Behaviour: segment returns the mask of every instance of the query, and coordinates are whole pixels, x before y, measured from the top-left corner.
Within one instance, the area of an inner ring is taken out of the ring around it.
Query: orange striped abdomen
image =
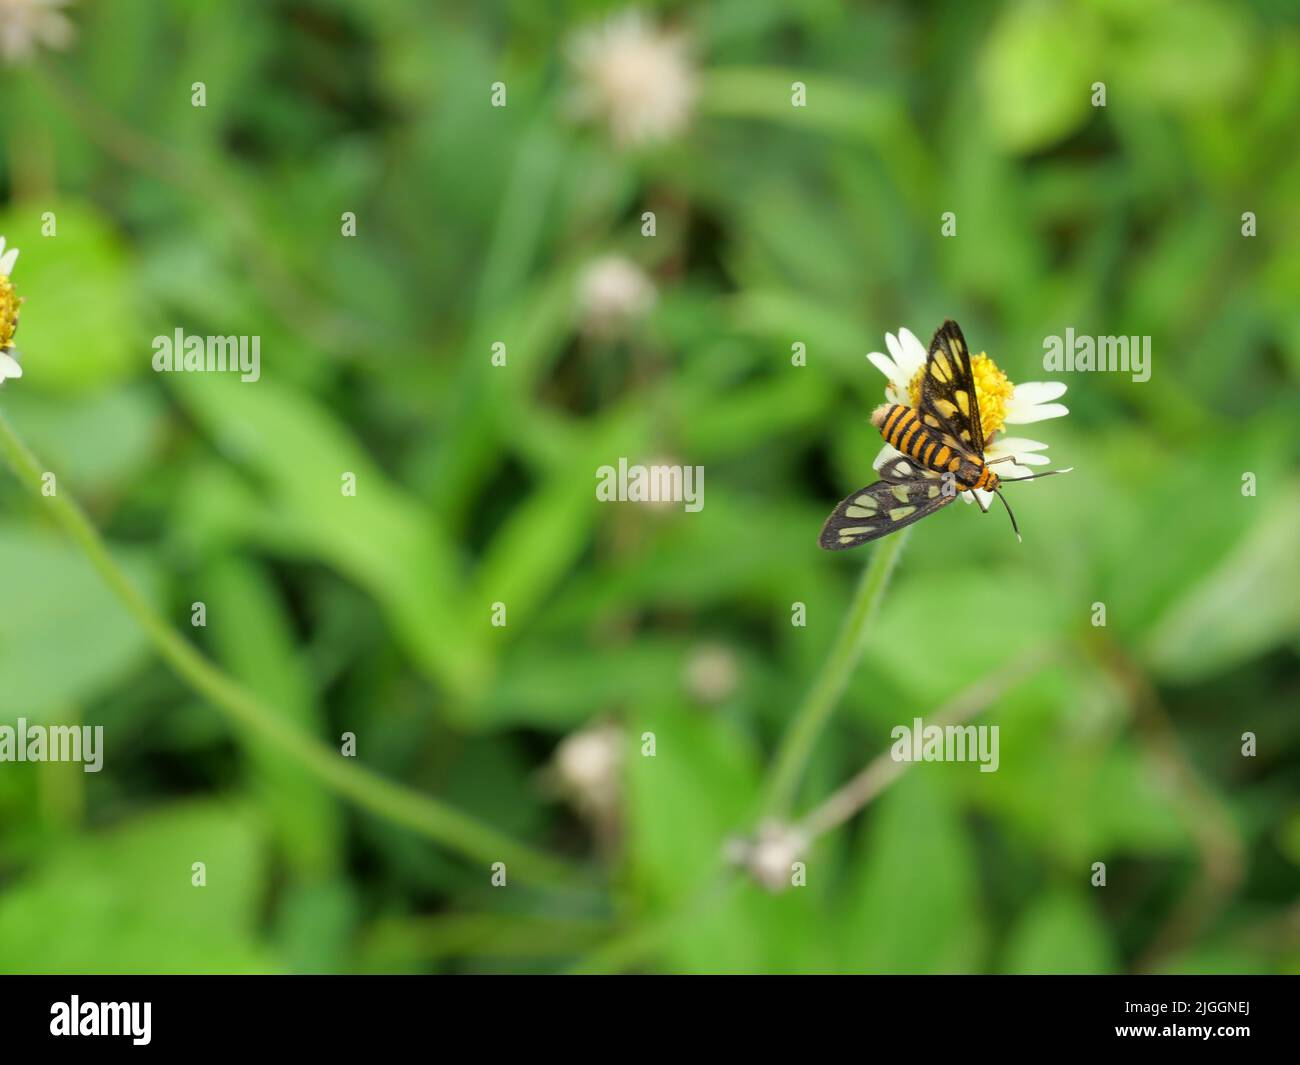
[[[911,407],[895,404],[886,404],[875,409],[871,420],[887,443],[920,465],[940,473],[952,473],[963,490],[973,488],[992,490],[998,483],[997,475],[991,472],[981,460],[952,449],[934,432],[925,425],[918,411]]]

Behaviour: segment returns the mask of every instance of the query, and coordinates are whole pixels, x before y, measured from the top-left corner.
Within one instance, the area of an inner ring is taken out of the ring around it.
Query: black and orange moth
[[[881,465],[880,480],[849,495],[836,506],[821,529],[819,545],[826,550],[842,550],[864,544],[921,520],[956,499],[960,492],[979,489],[997,494],[1006,507],[1019,540],[1018,526],[999,485],[1035,477],[1001,478],[988,467],[1014,457],[1008,456],[985,463],[985,442],[968,346],[956,321],[946,320],[935,333],[927,353],[918,408],[889,403],[875,409],[870,419],[887,443],[902,453]]]

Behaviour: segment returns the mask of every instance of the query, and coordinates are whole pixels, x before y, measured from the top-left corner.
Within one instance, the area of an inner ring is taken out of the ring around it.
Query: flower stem
[[[0,452],[14,471],[19,481],[43,500],[55,520],[83,552],[178,676],[241,728],[284,753],[337,792],[370,811],[409,828],[475,861],[506,863],[507,872],[522,879],[559,885],[574,881],[574,874],[559,860],[532,849],[432,797],[394,783],[348,759],[290,724],[258,697],[233,680],[175,632],[128,579],[81,508],[63,491],[42,497],[42,465],[0,413]]]
[[[895,760],[887,749],[800,821],[797,827],[800,835],[810,842],[839,826],[857,813],[906,772],[915,763]],[[1048,664],[1059,651],[1053,644],[1038,648],[969,686],[934,713],[930,719],[932,724],[941,728],[962,724],[991,706],[1009,690]]]
[[[771,817],[784,817],[788,812],[816,743],[829,720],[860,657],[870,623],[876,612],[910,529],[906,529],[879,542],[858,584],[847,615],[821,672],[796,712],[779,748],[769,776],[764,811]]]

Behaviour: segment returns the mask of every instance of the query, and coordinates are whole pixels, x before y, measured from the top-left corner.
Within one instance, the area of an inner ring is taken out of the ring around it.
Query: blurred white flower
[[[739,680],[739,670],[736,656],[730,648],[717,644],[703,644],[692,651],[685,668],[685,683],[692,696],[704,702],[717,703],[727,699],[735,690]]]
[[[568,736],[557,746],[552,763],[553,777],[558,788],[580,813],[598,822],[607,823],[617,819],[621,793],[621,785],[624,756],[624,733],[617,725],[606,723],[589,727]]]
[[[577,33],[569,42],[568,55],[581,81],[573,105],[578,117],[606,122],[614,142],[623,148],[671,138],[686,126],[696,93],[695,75],[687,41],[682,34],[665,31],[651,25],[640,11],[627,11]]]
[[[1068,389],[1063,382],[1031,382],[1014,385],[990,357],[983,352],[972,356],[972,369],[986,445],[984,456],[987,463],[1012,455],[1015,460],[1001,464],[998,475],[1013,478],[1031,476],[1030,465],[1048,465],[1047,443],[1026,438],[998,436],[1008,424],[1027,424],[1068,414],[1068,408],[1056,402]],[[885,395],[888,402],[918,407],[927,350],[910,330],[902,328],[898,335],[886,334],[887,355],[874,351],[866,356],[887,378]],[[902,453],[886,443],[872,464],[875,469]],[[993,496],[988,491],[974,490],[986,508]],[[960,493],[967,503],[972,502],[972,491]]]
[[[633,322],[642,318],[652,309],[657,299],[657,292],[651,279],[638,265],[625,257],[610,255],[594,260],[585,267],[578,280],[578,309],[584,331],[599,337],[609,337],[620,332]]]
[[[0,237],[0,385],[5,379],[22,377],[22,370],[13,353],[13,339],[17,328],[20,304],[24,301],[17,294],[10,278],[19,254],[19,248],[10,248],[7,252],[5,238]]]
[[[732,839],[726,846],[726,857],[733,864],[741,867],[761,885],[774,892],[782,891],[792,886],[793,868],[795,862],[800,861],[809,844],[807,837],[795,827],[781,822],[768,821],[760,825],[756,836],[751,839]]]
[[[61,9],[69,4],[71,0],[0,0],[0,59],[13,62],[29,58],[39,46],[61,49],[67,47],[74,35],[74,26]]]

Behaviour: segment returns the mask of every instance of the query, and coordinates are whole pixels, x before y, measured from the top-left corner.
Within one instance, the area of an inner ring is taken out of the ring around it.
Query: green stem
[[[869,624],[878,607],[909,530],[904,530],[877,545],[856,589],[850,608],[823,669],[798,709],[779,748],[768,781],[765,810],[772,818],[786,816],[816,743],[840,697],[861,654]],[[686,926],[687,919],[722,900],[732,899],[743,883],[723,868],[693,897],[655,922],[630,929],[599,946],[568,971],[576,973],[606,973],[626,971],[659,951],[666,940]]]
[[[46,497],[41,495],[43,467],[0,413],[0,450],[20,481],[48,506],[55,520],[74,541],[152,641],[159,653],[184,682],[209,700],[231,720],[293,759],[337,792],[374,813],[416,831],[469,858],[487,863],[505,862],[508,872],[523,879],[556,884],[570,883],[574,876],[563,862],[532,849],[433,798],[394,783],[346,758],[287,722],[253,694],[226,675],[174,631],[137,590],[111,556],[102,538],[77,504],[63,492]]]
[[[910,529],[906,529],[878,543],[856,589],[847,615],[821,673],[797,710],[777,752],[768,782],[765,811],[770,817],[783,817],[787,815],[815,746],[838,702],[861,655],[869,625],[877,609]]]

